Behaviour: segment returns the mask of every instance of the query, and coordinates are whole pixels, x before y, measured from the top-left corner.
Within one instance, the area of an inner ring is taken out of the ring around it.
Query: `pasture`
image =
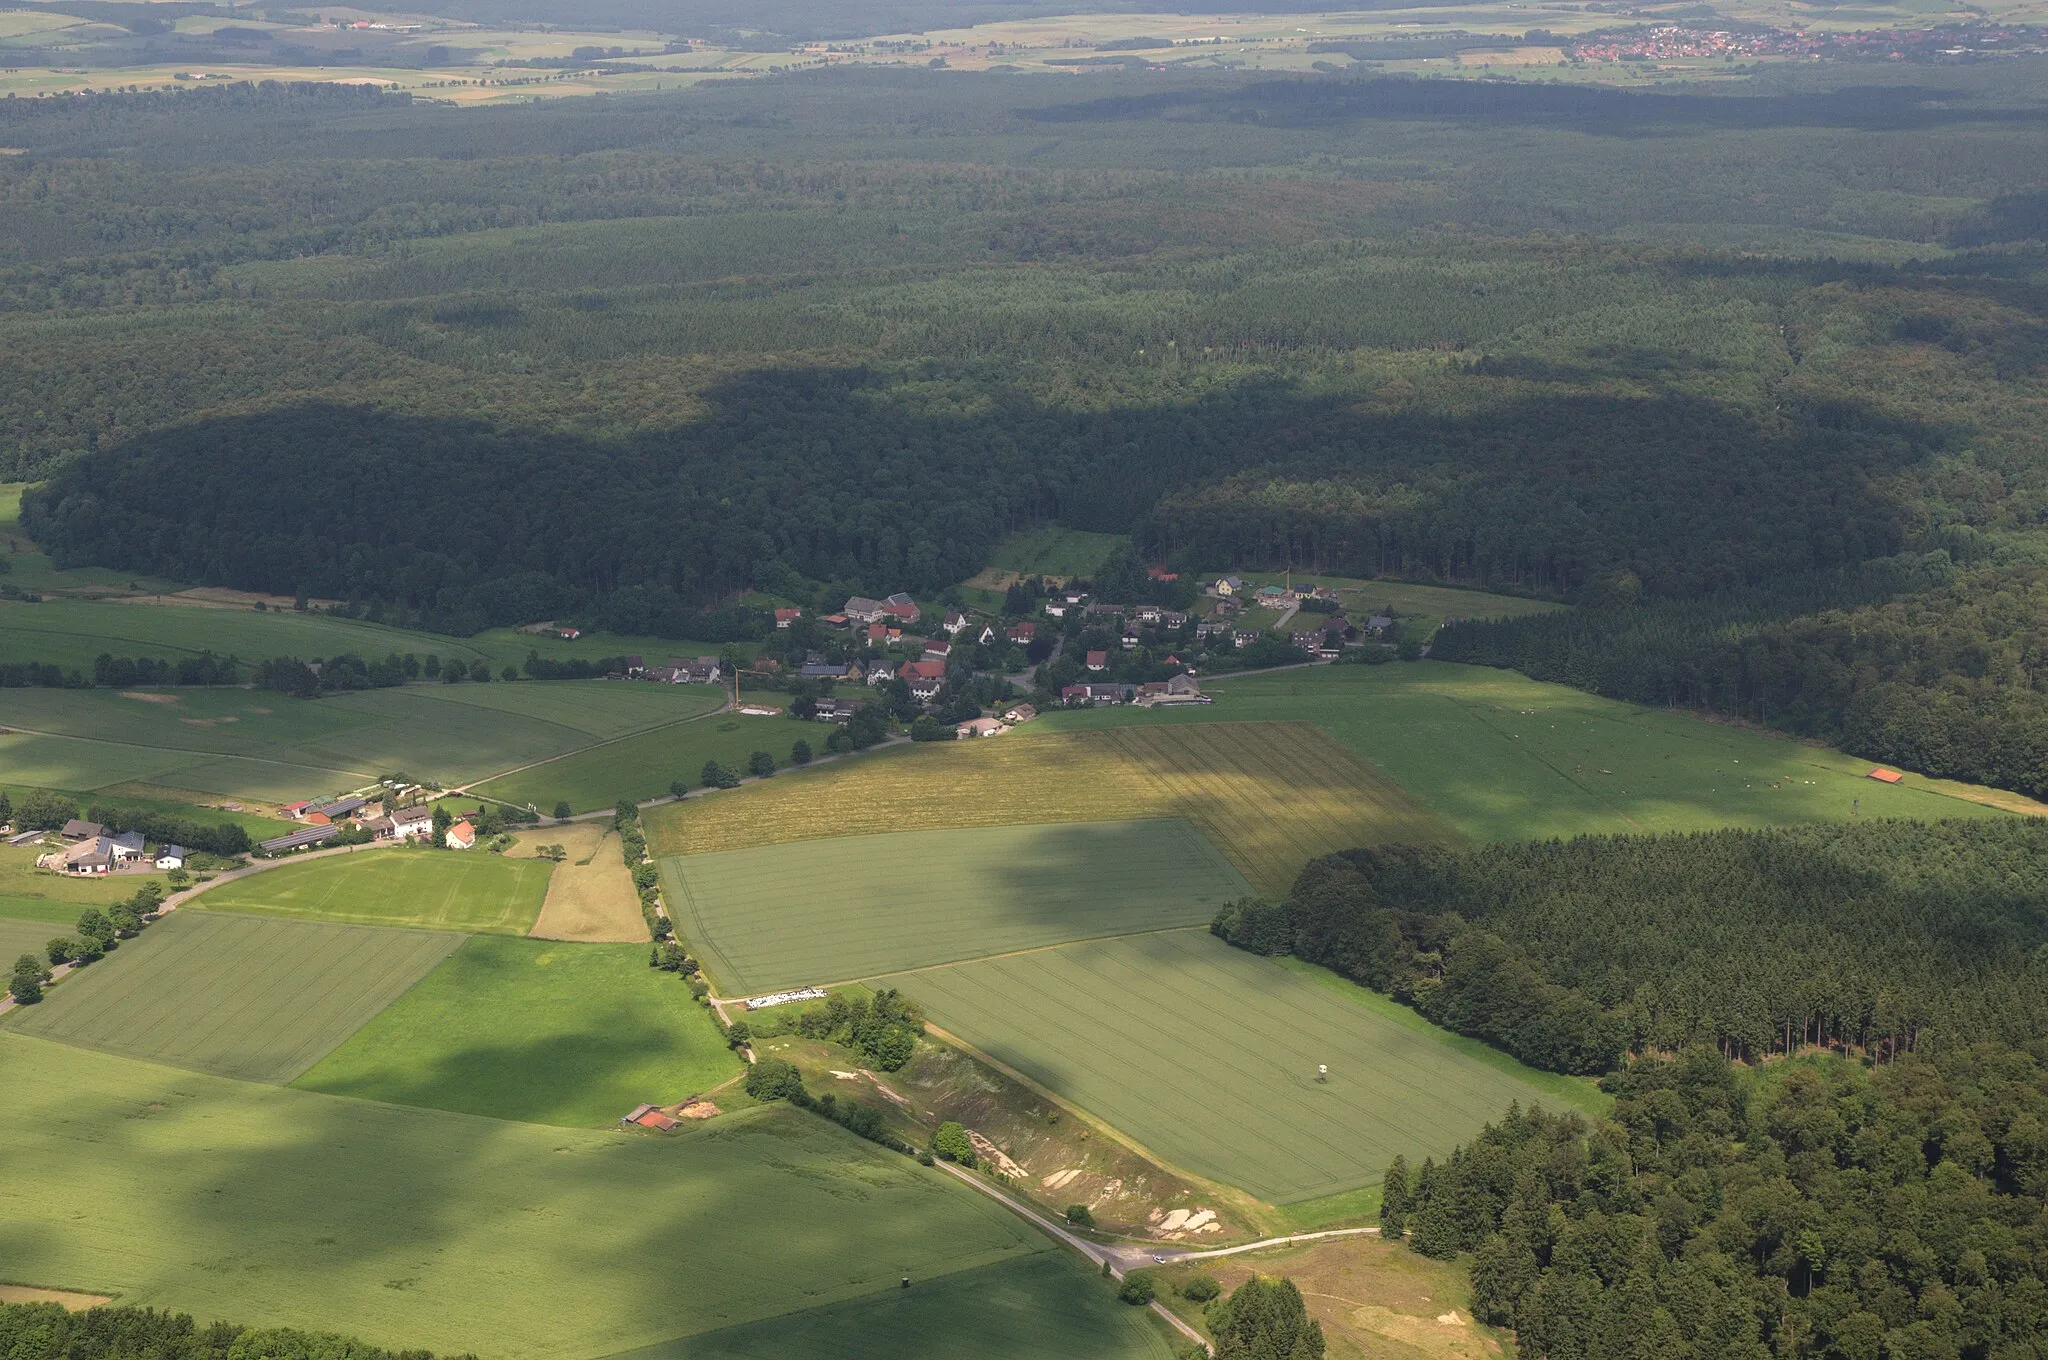
[[[19,847],[0,845],[0,901],[17,904],[13,909],[0,909],[0,914],[25,915],[71,923],[86,906],[103,906],[131,896],[149,876],[83,876],[36,868],[34,861],[48,849],[38,843]]]
[[[1284,1205],[1375,1184],[1394,1155],[1445,1154],[1514,1101],[1560,1103],[1510,1064],[1483,1061],[1451,1044],[1425,1023],[1413,1026],[1195,929],[1090,942],[879,979],[925,1004],[934,1023],[1117,1128],[1170,1164]],[[1331,1068],[1327,1083],[1315,1081],[1318,1063]]]
[[[178,911],[52,989],[41,1004],[21,1010],[9,1026],[40,1038],[249,1081],[287,1082],[308,1068],[422,977],[461,943],[460,935],[331,925]]]
[[[732,792],[667,806],[645,814],[651,844],[658,854],[673,855],[896,830],[1187,817],[1261,893],[1283,894],[1310,857],[1367,843],[1455,840],[1457,832],[1375,770],[1305,725],[1209,723],[1158,730],[1060,732],[1043,723],[992,740],[907,746]]]
[[[659,1345],[615,1360],[790,1360],[794,1357],[830,1356],[834,1360],[1148,1360],[1167,1360],[1173,1353],[1162,1328],[1149,1313],[1118,1302],[1111,1283],[1092,1273],[1065,1251],[1050,1250],[847,1302]]]
[[[731,1115],[671,1135],[545,1127],[232,1081],[54,1044],[0,1029],[0,1146],[7,1148],[7,1175],[0,1179],[0,1276],[119,1295],[120,1301],[263,1325],[344,1331],[376,1344],[529,1360],[582,1360],[888,1291],[907,1273],[920,1282],[1047,1250],[1044,1237],[986,1198],[804,1112],[782,1106]]]
[[[1116,550],[1130,543],[1126,535],[1085,532],[1049,523],[1006,538],[992,554],[989,566],[1019,575],[1068,577],[1089,576],[1096,572]]]
[[[1207,923],[1225,902],[1249,894],[1249,884],[1186,820],[1174,819],[903,832],[829,839],[663,860],[662,869],[676,921],[725,993],[755,993],[941,964],[1079,939]]]
[[[553,867],[541,911],[529,934],[535,938],[590,942],[647,942],[650,938],[638,895],[615,834],[597,823],[583,822],[518,833],[511,853],[531,857],[540,845],[562,845],[567,858]]]
[[[671,1103],[716,1086],[742,1069],[706,1010],[696,1004],[676,975],[649,969],[646,945],[568,944],[477,935],[297,1081],[302,1089],[499,1118],[576,1127],[609,1126],[639,1103]]]
[[[15,960],[23,954],[33,955],[40,961],[45,960],[45,946],[50,939],[69,933],[69,922],[60,924],[47,921],[8,915],[9,902],[0,897],[0,965],[11,969]]]
[[[545,896],[551,865],[546,861],[410,847],[382,847],[288,862],[218,885],[194,900],[186,909],[260,914],[329,922],[524,935],[534,924]]]
[[[1296,722],[1311,724],[1473,839],[1483,841],[1778,825],[1868,817],[1930,819],[2003,815],[1972,798],[1993,798],[2000,806],[2048,811],[2013,795],[1910,776],[1892,787],[1865,778],[1873,763],[1836,751],[1678,712],[1640,708],[1498,670],[1424,661],[1373,666],[1330,666],[1232,677],[1205,685],[1214,705],[1196,709],[1107,708],[1056,713],[1033,724],[1064,732],[1153,729],[1224,722]]]
[[[786,766],[793,743],[801,738],[820,752],[831,726],[779,716],[749,716],[732,713],[713,713],[695,721],[683,722],[579,751],[556,760],[474,785],[476,793],[549,811],[557,801],[568,801],[578,812],[609,807],[622,797],[643,801],[668,794],[670,784],[679,778],[696,789],[704,763],[712,760],[743,769],[752,751],[767,750]],[[646,686],[650,689],[678,689],[722,699],[717,687]]]

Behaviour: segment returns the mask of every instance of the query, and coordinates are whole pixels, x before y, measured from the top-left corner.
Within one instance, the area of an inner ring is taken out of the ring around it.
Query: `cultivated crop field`
[[[1187,821],[1177,819],[911,832],[838,838],[663,860],[663,871],[678,924],[726,993],[759,992],[947,963],[1071,940],[1207,923],[1224,902],[1249,894],[1249,884]]]
[[[590,1127],[610,1125],[639,1103],[672,1103],[715,1086],[742,1070],[711,1018],[674,974],[649,969],[646,946],[573,944],[476,936],[299,1080],[303,1089],[538,1123]]]
[[[16,959],[23,954],[31,954],[43,961],[46,943],[56,936],[70,933],[68,922],[61,925],[44,920],[0,914],[0,962],[10,968]],[[0,898],[0,913],[7,913],[10,908],[8,899]]]
[[[1970,798],[1988,798],[2005,807],[2048,811],[2014,795],[1910,776],[1892,787],[1865,778],[1873,763],[1838,752],[1676,712],[1639,708],[1503,671],[1422,661],[1375,666],[1334,666],[1228,678],[1205,687],[1216,702],[1201,709],[1108,708],[1057,713],[1039,721],[1056,731],[1132,730],[1223,722],[1299,722],[1313,725],[1476,841],[1795,824],[1863,817],[1938,818],[2002,815]]]
[[[461,943],[461,936],[177,911],[48,992],[44,1002],[19,1010],[8,1026],[38,1037],[250,1081],[288,1081],[309,1067],[427,973]]]
[[[519,833],[510,853],[531,857],[541,845],[561,845],[567,858],[553,867],[542,909],[529,933],[536,938],[591,942],[647,942],[650,938],[637,891],[615,835],[598,823],[582,822]]]
[[[1458,1052],[1426,1024],[1414,1028],[1196,929],[1083,943],[875,980],[925,1003],[935,1023],[1128,1134],[1161,1159],[1280,1205],[1374,1185],[1394,1155],[1445,1154],[1518,1099],[1525,1106],[1547,1099],[1543,1086],[1516,1076],[1511,1067]],[[1327,1084],[1315,1081],[1318,1063],[1331,1068]]]
[[[394,847],[371,849],[287,863],[218,886],[195,900],[187,910],[253,913],[331,922],[524,935],[533,926],[545,896],[551,865],[547,861],[503,857],[482,853]]]
[[[1046,1251],[1045,1238],[981,1195],[805,1113],[785,1106],[727,1116],[673,1135],[545,1127],[226,1080],[52,1043],[0,1029],[0,1146],[7,1148],[7,1175],[0,1179],[0,1275],[117,1295],[121,1302],[267,1325],[343,1329],[371,1343],[528,1360],[584,1360],[898,1288],[902,1274],[921,1281]]]
[[[830,1356],[834,1360],[1116,1360],[1167,1360],[1174,1352],[1147,1312],[1116,1301],[1113,1284],[1094,1275],[1064,1251],[1047,1251],[835,1305],[665,1344],[615,1360],[790,1360],[794,1357]]]
[[[1371,768],[1310,729],[1286,724],[1200,724],[1158,733],[1150,731],[1065,733],[1039,727],[979,741],[910,746],[725,794],[656,809],[647,815],[651,843],[659,854],[675,855],[901,829],[1033,824],[1183,816],[1194,822],[1261,893],[1284,894],[1308,857],[1361,844],[1455,839],[1456,832]]]
[[[311,612],[215,607],[172,596],[140,596],[133,599],[99,601],[52,599],[36,604],[0,603],[0,655],[90,671],[94,659],[102,653],[175,659],[208,651],[250,663],[276,656],[320,657],[349,652],[372,659],[394,653],[434,654],[466,663],[488,657],[464,641]]]
[[[568,801],[578,812],[609,807],[622,797],[642,801],[668,794],[670,784],[679,778],[693,788],[700,786],[703,764],[714,759],[734,768],[744,768],[752,751],[765,750],[786,766],[794,742],[802,738],[821,751],[831,726],[788,718],[714,713],[694,721],[675,724],[583,750],[560,759],[475,785],[477,793],[549,811],[557,801]],[[722,700],[718,687],[649,685],[649,689],[680,689]]]

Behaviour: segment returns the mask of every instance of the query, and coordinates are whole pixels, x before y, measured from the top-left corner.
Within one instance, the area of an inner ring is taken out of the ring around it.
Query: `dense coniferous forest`
[[[934,592],[974,572],[1005,533],[1047,520],[1136,536],[1150,558],[1197,570],[1270,566],[1481,585],[1584,603],[1576,616],[1444,635],[1438,655],[1510,664],[1612,694],[1740,712],[1923,768],[2030,790],[2048,786],[2024,656],[2039,602],[2013,573],[2048,560],[2048,447],[2034,411],[2047,354],[2037,160],[2048,118],[2033,61],[1963,68],[1779,70],[1727,88],[1649,92],[1377,77],[1105,76],[1078,83],[841,70],[653,96],[458,111],[348,87],[270,85],[7,104],[0,166],[0,478],[44,479],[24,523],[61,561],[362,602],[451,633],[567,612],[636,632],[684,634],[741,587],[797,577],[837,589]],[[1964,646],[1934,591],[1998,598],[1981,647]]]
[[[1796,1066],[1763,1085],[1742,1080],[1711,1052],[1638,1063],[1606,1080],[1618,1099],[1610,1117],[1589,1130],[1580,1118],[1514,1110],[1442,1164],[1395,1164],[1386,1179],[1384,1230],[1432,1257],[1470,1252],[1475,1315],[1516,1331],[1517,1354],[1535,1360],[1757,1360],[1767,1357],[1964,1357],[2015,1360],[2039,1355],[2048,1331],[2048,1213],[2048,1053],[1986,1045],[1891,1063],[1870,1074],[1847,1066]]]
[[[1889,1061],[1908,1051],[1946,1051],[1988,1039],[2021,1045],[2048,1034],[2048,825],[2019,821],[1891,822],[1497,845],[1469,851],[1358,849],[1311,863],[1286,903],[1238,902],[1218,913],[1216,934],[1259,953],[1297,955],[1406,1001],[1435,1022],[1498,1045],[1531,1064],[1563,1072],[1604,1073],[1630,1052],[1673,1052],[1704,1042],[1735,1058],[1760,1059],[1820,1046]]]
[[[74,1314],[55,1302],[0,1305],[0,1352],[13,1360],[124,1360],[145,1355],[160,1360],[360,1360],[432,1360],[426,1351],[391,1352],[345,1336],[283,1328],[257,1329],[219,1321],[201,1328],[191,1316],[135,1307],[98,1307]]]

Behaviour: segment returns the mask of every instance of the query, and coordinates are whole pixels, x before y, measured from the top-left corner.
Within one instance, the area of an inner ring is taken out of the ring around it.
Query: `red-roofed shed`
[[[1897,784],[1902,782],[1903,775],[1899,772],[1879,767],[1874,769],[1869,772],[1868,778],[1889,784]]]

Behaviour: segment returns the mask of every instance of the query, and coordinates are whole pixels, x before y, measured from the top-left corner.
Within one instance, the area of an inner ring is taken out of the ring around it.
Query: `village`
[[[1347,617],[1337,588],[1323,584],[1257,583],[1232,573],[1205,580],[1196,591],[1181,586],[1178,575],[1155,567],[1145,577],[1152,594],[1184,601],[1182,608],[1152,600],[1128,604],[1099,598],[1087,584],[1040,577],[1010,583],[999,607],[981,612],[963,604],[924,605],[905,592],[878,598],[856,595],[815,619],[801,605],[779,604],[756,654],[673,658],[658,666],[629,655],[609,678],[664,684],[732,684],[740,713],[778,713],[781,707],[745,702],[743,688],[789,695],[790,715],[843,725],[877,705],[923,740],[995,736],[1051,707],[1207,704],[1200,678],[1242,669],[1391,658],[1395,618],[1376,611],[1358,623]]]

